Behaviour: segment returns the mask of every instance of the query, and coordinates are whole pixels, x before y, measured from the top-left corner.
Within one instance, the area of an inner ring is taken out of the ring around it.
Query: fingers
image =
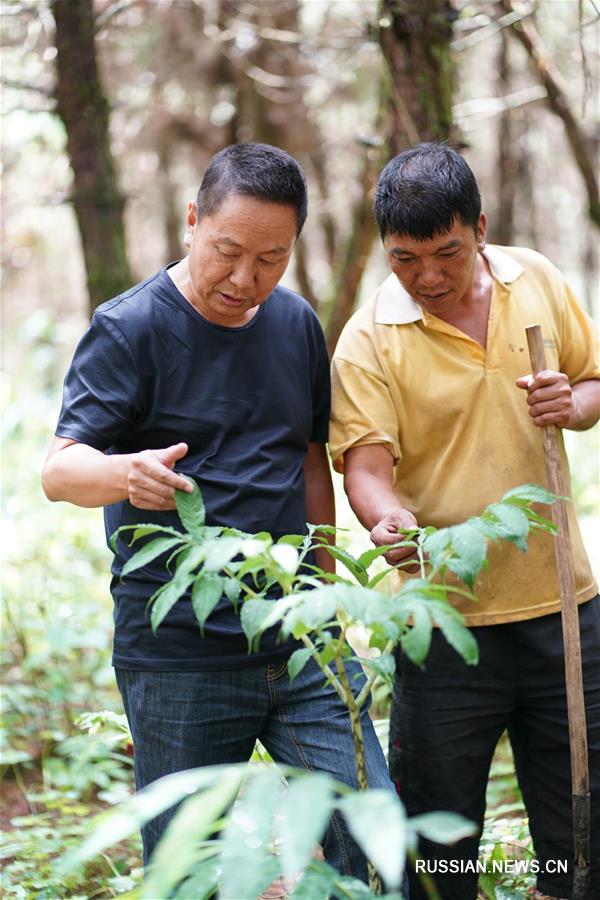
[[[182,442],[160,450],[152,451],[163,464],[169,468],[172,469],[178,460],[184,457],[188,451],[188,444]]]
[[[405,529],[409,530],[418,527],[415,517],[408,510],[400,509],[392,512],[386,516],[375,525],[370,534],[371,541],[377,546],[383,546],[389,544],[395,544],[402,540],[402,536],[398,531]],[[391,565],[397,565],[408,560],[418,560],[414,546],[394,548],[384,555],[384,559]],[[413,571],[411,566],[408,571]]]
[[[410,574],[419,571],[420,567],[417,553],[414,548],[409,547],[407,548],[401,548],[390,551],[384,555],[385,561],[392,566],[401,566],[401,570]]]
[[[552,425],[565,428],[570,422],[572,410],[572,390],[567,376],[563,373],[547,370],[534,375],[523,376],[515,381],[518,387],[527,390],[527,402],[529,406],[529,414],[537,427]]]
[[[131,455],[128,476],[128,485],[129,499],[133,506],[145,509],[166,510],[175,509],[175,489],[189,492],[194,489],[188,480],[172,471],[175,461],[187,453],[187,445],[182,443],[162,450],[147,450]]]
[[[515,383],[519,388],[524,389],[528,389],[529,385],[533,381],[533,376],[529,375],[526,376],[522,376],[517,379]]]

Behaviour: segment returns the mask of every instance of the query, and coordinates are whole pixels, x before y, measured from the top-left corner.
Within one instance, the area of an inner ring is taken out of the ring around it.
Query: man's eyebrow
[[[461,241],[458,239],[453,239],[445,244],[438,248],[437,253],[444,250],[453,249],[461,245]],[[403,255],[412,256],[413,254],[408,250],[402,247],[395,247],[390,250],[390,254],[393,256]]]
[[[229,237],[225,236],[218,236],[214,239],[216,243],[224,244],[239,249],[243,249],[243,246]],[[263,251],[262,255],[268,255],[276,253],[286,253],[289,251],[289,247],[277,246],[278,247]]]
[[[243,246],[238,243],[232,239],[226,236],[216,236],[215,242],[219,243],[223,243],[235,247],[240,248]]]

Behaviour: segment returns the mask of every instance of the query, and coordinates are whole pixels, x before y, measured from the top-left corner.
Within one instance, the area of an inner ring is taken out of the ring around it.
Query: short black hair
[[[391,234],[405,235],[415,240],[427,240],[450,231],[456,218],[476,232],[481,210],[481,197],[474,174],[462,156],[447,144],[430,142],[419,144],[393,158],[382,170],[376,187],[374,209],[374,214],[382,239]]]
[[[198,219],[213,214],[230,194],[234,194],[294,207],[297,217],[297,235],[299,236],[307,216],[307,188],[305,176],[298,162],[282,149],[270,145],[258,143],[232,144],[218,152],[211,160],[206,170],[197,195]]]

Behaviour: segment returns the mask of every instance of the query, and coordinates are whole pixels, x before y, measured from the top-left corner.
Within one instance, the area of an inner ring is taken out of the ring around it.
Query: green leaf
[[[174,605],[183,595],[187,590],[194,579],[194,574],[186,573],[179,577],[179,572],[171,581],[161,587],[151,598],[152,607],[151,614],[151,628],[154,633]]]
[[[375,647],[382,651],[390,640],[396,643],[399,639],[401,631],[402,630],[396,622],[391,619],[382,625],[379,623],[374,623],[369,626],[370,635],[369,642],[369,647]]]
[[[287,637],[291,633],[297,638],[327,623],[334,617],[336,609],[336,589],[342,586],[336,585],[328,585],[321,588],[303,592],[293,597],[294,603],[288,608],[283,617],[282,634]]]
[[[205,550],[204,570],[208,571],[221,571],[238,553],[245,538],[234,536],[226,536],[213,541],[209,543]]]
[[[120,526],[110,537],[109,544],[114,553],[116,551],[117,539],[124,536],[125,532],[134,531],[130,542],[130,546],[140,538],[153,534],[160,533],[164,535],[171,535],[178,538],[183,541],[186,540],[186,535],[173,528],[153,523],[154,524],[136,524]]]
[[[191,573],[202,563],[205,555],[205,545],[201,544],[192,544],[182,552],[179,556],[176,567],[176,575],[183,576],[184,574]]]
[[[240,584],[235,578],[225,578],[223,581],[223,589],[225,594],[235,607],[239,599],[242,589]]]
[[[450,541],[450,528],[443,528],[434,532],[426,537],[423,543],[423,551],[429,558],[432,567],[436,570],[444,563]]]
[[[223,880],[220,890],[221,900],[238,900],[242,897],[257,897],[267,887],[280,871],[279,862],[273,858],[270,843],[270,835],[274,812],[281,790],[280,778],[273,766],[262,771],[248,782],[233,809],[223,836]]]
[[[366,570],[351,554],[339,547],[325,543],[322,546],[332,557],[342,563],[361,585],[366,585],[368,581],[368,575]]]
[[[292,682],[303,669],[312,655],[310,648],[301,648],[293,652],[288,661],[288,673],[290,682]]]
[[[132,544],[142,537],[159,532],[165,535],[170,535],[179,537],[183,540],[186,540],[186,535],[176,529],[169,526],[150,524],[137,524],[139,525],[123,526],[119,531],[132,528],[133,532],[131,543]]]
[[[497,900],[496,892],[495,888],[496,884],[496,877],[486,873],[480,873],[478,880],[478,888],[480,892],[482,892],[487,900]]]
[[[434,613],[434,620],[440,629],[448,643],[460,654],[467,664],[474,665],[478,663],[479,659],[478,645],[472,633],[462,622],[457,620],[453,615],[439,609]]]
[[[258,648],[261,634],[279,620],[279,610],[277,606],[277,601],[260,599],[250,599],[245,601],[241,609],[240,616],[241,626],[248,640],[249,654]]]
[[[304,539],[304,535],[289,534],[281,537],[277,542],[279,544],[288,544],[297,548],[299,548],[303,543]]]
[[[452,548],[465,569],[465,576],[461,576],[465,583],[472,587],[475,578],[481,569],[486,557],[486,541],[480,529],[474,521],[469,520],[459,525],[450,528],[450,539]]]
[[[339,873],[325,862],[313,860],[303,876],[295,886],[291,895],[292,900],[327,900],[335,896],[334,887],[340,877]]]
[[[340,528],[332,525],[321,524],[317,525],[309,525],[309,533],[312,535],[334,535],[339,532],[346,531],[350,529]]]
[[[337,585],[332,591],[338,608],[343,609],[349,619],[353,621],[368,624],[373,620],[378,620],[386,615],[386,598],[381,594],[368,588],[346,583]]]
[[[202,537],[205,520],[205,509],[201,491],[197,483],[191,478],[184,476],[193,486],[193,491],[190,493],[176,489],[175,494],[175,501],[178,514],[183,525],[190,534],[197,538]]]
[[[411,817],[408,821],[408,826],[411,831],[417,832],[427,839],[436,843],[445,844],[453,844],[464,838],[475,835],[478,830],[477,825],[460,815],[452,812],[431,812]]]
[[[350,900],[376,900],[379,895],[372,892],[368,885],[356,878],[349,876],[339,876],[334,884],[335,896]],[[399,894],[395,894],[385,893],[386,900],[406,900]]]
[[[94,828],[90,835],[59,860],[59,872],[67,874],[78,866],[97,856],[107,848],[118,843],[138,831],[140,827],[195,791],[201,791],[209,788],[222,779],[229,779],[229,773],[234,772],[240,779],[244,770],[240,767],[213,766],[178,772],[157,780],[135,794],[132,798],[113,810],[103,813],[95,818],[93,822]]]
[[[363,667],[370,669],[375,672],[388,684],[392,684],[396,668],[395,657],[391,654],[382,654],[381,656],[368,658],[354,657],[359,661]]]
[[[523,896],[522,890],[515,890],[504,885],[496,884],[495,895],[495,900],[522,900]]]
[[[520,507],[504,503],[494,503],[487,507],[486,512],[492,515],[495,520],[495,529],[498,537],[505,539],[514,543],[525,553],[527,549],[527,543],[526,539],[529,529],[528,519],[526,514]]]
[[[389,545],[377,547],[364,552],[357,560],[358,564],[362,566],[367,570],[374,560],[384,555],[391,549],[401,546],[401,544],[392,544],[394,545]]]
[[[334,801],[333,780],[324,773],[315,773],[292,780],[278,806],[275,821],[275,832],[281,843],[281,858],[283,873],[292,878],[301,873],[309,863],[313,854],[314,844],[320,841],[325,831]]]
[[[313,860],[303,876],[294,887],[291,895],[291,900],[377,900],[377,895],[373,893],[365,883],[356,878],[349,876],[343,876],[324,861]],[[387,892],[384,896],[390,900],[403,900],[400,894]]]
[[[502,500],[507,502],[527,504],[534,502],[545,504],[553,504],[558,497],[544,488],[534,484],[524,484],[510,490],[503,495]]]
[[[190,545],[187,541],[174,550],[169,556],[165,564],[165,567],[169,573],[173,570],[171,568],[174,560],[183,553],[185,553]]]
[[[474,582],[474,578],[473,574],[467,565],[460,558],[453,556],[446,559],[445,564],[455,575],[467,585],[472,588]]]
[[[222,865],[219,859],[214,857],[203,860],[193,867],[193,874],[177,887],[174,897],[178,900],[208,900],[215,895],[222,873]]]
[[[371,589],[375,589],[376,586],[386,577],[387,577],[392,569],[388,568],[378,573],[369,580],[366,586]]]
[[[539,515],[529,508],[526,513],[532,530],[535,528],[554,534],[558,534],[558,529],[556,525],[553,521]]]
[[[380,873],[388,886],[395,888],[400,886],[404,869],[407,843],[407,826],[404,810],[397,796],[391,791],[376,789],[344,796],[338,805],[346,819],[350,830],[356,841]]]
[[[200,627],[201,636],[204,636],[204,625],[207,619],[218,603],[223,593],[223,580],[219,575],[212,573],[202,574],[194,581],[191,598],[192,606]]]
[[[408,632],[401,636],[400,642],[403,651],[415,665],[421,666],[429,651],[432,633],[432,624],[430,612],[425,603],[415,603],[411,609],[413,623]]]
[[[187,799],[169,824],[161,840],[154,851],[142,890],[142,899],[153,900],[157,898],[169,897],[176,886],[188,873],[198,858],[200,849],[199,842],[206,838],[213,832],[215,824],[223,813],[231,804],[239,789],[242,776],[241,770],[231,767],[216,784],[206,790]]]

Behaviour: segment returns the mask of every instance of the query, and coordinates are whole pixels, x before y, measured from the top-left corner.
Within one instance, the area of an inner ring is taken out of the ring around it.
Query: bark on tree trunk
[[[452,103],[454,72],[450,43],[454,21],[458,15],[448,0],[382,0],[380,16],[380,46],[389,71],[388,102],[390,121],[388,132],[390,155],[395,155],[407,147],[420,141],[451,139],[455,137],[452,116]]]
[[[179,210],[176,201],[174,185],[170,176],[171,168],[171,146],[168,140],[168,129],[159,136],[158,152],[159,158],[159,179],[163,210],[165,232],[166,262],[172,262],[181,258],[185,252],[182,237],[184,229],[184,209]]]
[[[490,237],[492,242],[504,245],[513,244],[514,226],[514,210],[518,162],[517,158],[518,147],[515,151],[515,133],[513,112],[508,108],[501,113],[499,128],[499,143],[497,173],[497,190],[498,202],[495,227]],[[506,33],[504,28],[501,32],[501,41],[498,67],[501,95],[506,96],[510,93],[511,87],[509,49]]]
[[[334,303],[326,333],[329,354],[332,355],[342,330],[354,310],[360,284],[377,232],[372,213],[372,193],[378,172],[379,154],[375,149],[366,151],[361,181],[361,193],[352,215],[353,228],[349,238],[339,272],[335,280]]]
[[[67,151],[74,176],[73,201],[83,248],[88,287],[90,315],[100,303],[114,296],[132,284],[127,260],[123,216],[124,201],[119,189],[109,142],[109,108],[101,84],[95,52],[93,7],[91,0],[66,1],[52,0],[51,6],[56,25],[56,88],[57,110],[67,132]]]

